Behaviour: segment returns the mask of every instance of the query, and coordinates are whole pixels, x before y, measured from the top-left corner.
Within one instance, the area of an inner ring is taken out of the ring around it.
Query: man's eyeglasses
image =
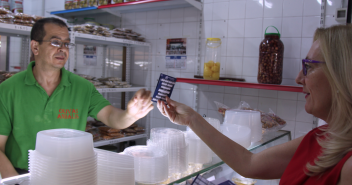
[[[69,49],[75,46],[75,44],[73,43],[66,42],[62,42],[62,41],[57,39],[54,39],[50,40],[37,40],[37,42],[50,42],[52,46],[60,48],[64,45],[64,47]]]
[[[326,62],[322,62],[308,59],[302,59],[302,71],[305,77],[307,74],[308,67],[309,68],[311,67],[306,63],[324,63]]]

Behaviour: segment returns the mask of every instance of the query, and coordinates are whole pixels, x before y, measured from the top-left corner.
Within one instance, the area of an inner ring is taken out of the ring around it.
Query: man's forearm
[[[128,127],[134,123],[138,120],[136,119],[131,116],[127,114],[127,111],[116,108],[113,108],[108,120],[109,123],[108,123],[110,127],[118,129],[124,129]]]
[[[5,154],[0,150],[0,171],[2,178],[6,178],[18,175],[18,174],[9,160]]]

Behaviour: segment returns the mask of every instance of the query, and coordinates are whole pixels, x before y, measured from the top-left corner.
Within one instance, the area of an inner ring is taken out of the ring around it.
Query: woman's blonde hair
[[[311,176],[317,175],[321,175],[329,168],[337,164],[348,152],[352,150],[352,25],[338,25],[327,28],[320,28],[316,30],[313,41],[320,40],[320,49],[326,64],[324,67],[324,71],[330,84],[332,93],[332,106],[328,118],[328,127],[322,129],[324,132],[325,139],[318,139],[318,143],[323,148],[322,153],[314,162],[314,164],[307,163],[307,174]]]

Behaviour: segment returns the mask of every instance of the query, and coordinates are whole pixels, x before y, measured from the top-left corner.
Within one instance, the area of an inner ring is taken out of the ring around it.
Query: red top
[[[338,182],[342,168],[344,164],[352,155],[352,151],[346,154],[342,160],[337,164],[333,167],[328,170],[321,176],[320,175],[316,176],[307,176],[305,173],[307,163],[311,162],[312,165],[315,158],[316,159],[319,154],[321,154],[321,147],[318,143],[316,139],[318,137],[324,137],[322,136],[317,136],[317,134],[321,134],[323,132],[318,127],[309,132],[303,139],[296,151],[294,155],[283,174],[280,181],[280,185],[318,185],[316,184],[323,185],[334,185]]]

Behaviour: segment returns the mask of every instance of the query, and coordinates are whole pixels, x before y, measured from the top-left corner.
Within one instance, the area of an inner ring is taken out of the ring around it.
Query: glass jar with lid
[[[203,78],[209,80],[219,80],[220,74],[220,70],[221,64],[220,66],[221,52],[221,39],[219,38],[207,38],[206,45],[205,57],[203,74]]]
[[[261,43],[260,42],[258,72],[258,74],[257,79],[258,83],[271,84],[281,84],[282,80],[283,61],[284,53],[284,46],[281,40],[280,39],[280,34],[277,28],[273,26],[268,26],[265,31],[265,37]],[[277,31],[277,33],[266,33],[266,32],[269,27],[274,27]]]

